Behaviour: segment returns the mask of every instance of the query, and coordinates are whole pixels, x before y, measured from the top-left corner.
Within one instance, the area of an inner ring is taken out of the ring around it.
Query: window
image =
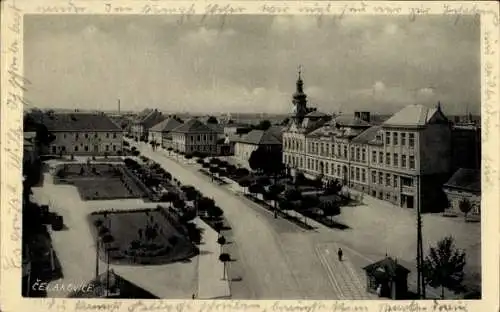
[[[359,163],[360,159],[360,148],[356,148],[356,161],[358,161]]]
[[[79,136],[79,134],[77,133],[75,133],[75,139],[78,140]]]
[[[106,138],[109,138],[109,133],[107,131],[106,136]],[[96,132],[96,136],[97,138],[97,134]]]
[[[335,166],[332,162],[331,164],[331,174],[334,175],[335,173]]]
[[[94,138],[98,138],[98,133],[95,133],[94,136]]]
[[[402,133],[400,134],[401,136],[401,145],[404,146],[406,145],[406,133]]]
[[[106,151],[109,151],[109,145],[106,145],[105,148]]]
[[[323,155],[324,155],[324,143],[321,143],[320,146],[321,151],[320,154]]]
[[[341,148],[340,144],[336,146],[337,148],[337,155],[340,156],[341,156]]]
[[[86,145],[85,144],[84,149],[85,151],[89,151],[89,147]]]
[[[395,174],[393,177],[393,186],[396,187],[398,186],[398,182],[397,177]]]
[[[391,198],[391,193],[386,193],[386,200],[388,200],[388,202]]]
[[[88,134],[86,132],[84,136],[86,138],[88,138]]]
[[[383,152],[379,152],[379,163],[382,164],[383,162]]]
[[[117,138],[117,134],[115,133],[113,133],[113,138]]]
[[[75,145],[74,147],[74,151],[77,152],[78,152],[78,146]]]
[[[201,135],[197,135],[196,139],[198,143],[201,139]]]
[[[303,168],[303,158],[300,158],[300,168]]]
[[[63,136],[64,140],[66,137],[66,133],[64,133]]]
[[[64,153],[66,150],[66,146],[61,146],[61,149]]]
[[[375,184],[376,184],[376,171],[372,171],[372,183]]]
[[[391,176],[390,174],[386,174],[386,184],[387,186],[391,186]]]
[[[307,162],[307,169],[310,169],[310,160],[308,157]]]
[[[408,167],[407,166],[406,155],[401,155],[401,166],[404,168]]]
[[[386,140],[386,144],[389,145],[390,145],[390,132],[386,132],[385,134]]]
[[[366,149],[363,148],[362,151],[362,162],[365,162],[366,160]]]
[[[415,137],[414,133],[409,133],[409,145],[410,147],[414,147],[415,143]]]
[[[413,180],[411,178],[407,177],[401,177],[401,185],[406,186],[413,186]]]
[[[397,132],[393,132],[393,145],[398,145],[398,134]]]
[[[347,158],[347,146],[344,146],[344,153],[343,157],[346,158]]]
[[[377,155],[376,151],[372,151],[372,162],[375,163],[377,162]]]
[[[340,165],[337,165],[337,175],[340,176],[341,174],[341,172]]]
[[[329,169],[328,162],[325,166],[325,173],[328,174],[329,174]]]
[[[117,148],[116,145],[113,145],[113,151],[116,151]]]
[[[390,153],[386,153],[386,165],[390,165]]]
[[[362,169],[362,182],[366,182],[366,169]]]
[[[360,168],[356,168],[356,181],[360,181]]]
[[[413,156],[409,156],[409,165],[410,169],[415,169],[415,157]]]
[[[331,156],[334,157],[335,155],[335,145],[333,144],[331,144],[331,150],[330,148],[331,154]]]
[[[398,155],[399,154],[395,153],[393,155],[393,164],[394,166],[398,166]]]
[[[350,175],[351,180],[354,180],[354,173],[355,173],[353,169],[354,168],[351,168]]]
[[[382,185],[383,185],[383,173],[381,172],[379,172],[379,184]]]
[[[318,164],[318,160],[316,158],[315,163],[315,168],[314,168],[317,172],[318,170],[318,166],[319,168]]]
[[[351,147],[350,152],[351,153],[349,158],[352,160],[354,160],[355,152],[354,147]]]

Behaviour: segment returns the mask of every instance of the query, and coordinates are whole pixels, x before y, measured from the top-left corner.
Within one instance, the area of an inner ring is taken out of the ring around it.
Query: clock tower
[[[294,121],[298,124],[302,123],[305,116],[308,112],[307,105],[307,96],[303,90],[303,81],[301,76],[302,72],[302,66],[299,66],[298,71],[298,78],[296,84],[296,91],[293,95],[292,103],[294,107],[293,110],[294,113],[293,116]]]

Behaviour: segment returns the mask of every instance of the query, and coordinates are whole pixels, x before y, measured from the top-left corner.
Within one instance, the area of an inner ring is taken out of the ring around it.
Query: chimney
[[[357,111],[354,112],[354,117],[357,118],[361,118],[361,113]]]
[[[121,99],[118,99],[118,113],[119,115],[121,110],[120,103],[121,105],[120,100]]]
[[[369,123],[370,123],[370,112],[368,112],[364,111],[366,112],[361,112],[361,119],[366,122]]]

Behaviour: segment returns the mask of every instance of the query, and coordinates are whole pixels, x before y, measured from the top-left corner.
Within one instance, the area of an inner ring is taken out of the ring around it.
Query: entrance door
[[[414,208],[414,197],[412,196],[407,196],[406,203],[407,208],[411,208],[410,209]]]

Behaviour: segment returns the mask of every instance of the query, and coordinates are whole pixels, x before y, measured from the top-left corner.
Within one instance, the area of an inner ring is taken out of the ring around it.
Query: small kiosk
[[[386,256],[386,258],[362,268],[365,270],[367,279],[367,290],[368,292],[377,294],[378,296],[393,299],[406,299],[408,289],[407,282],[407,278],[410,270],[397,263],[397,260],[393,259],[390,257]]]

